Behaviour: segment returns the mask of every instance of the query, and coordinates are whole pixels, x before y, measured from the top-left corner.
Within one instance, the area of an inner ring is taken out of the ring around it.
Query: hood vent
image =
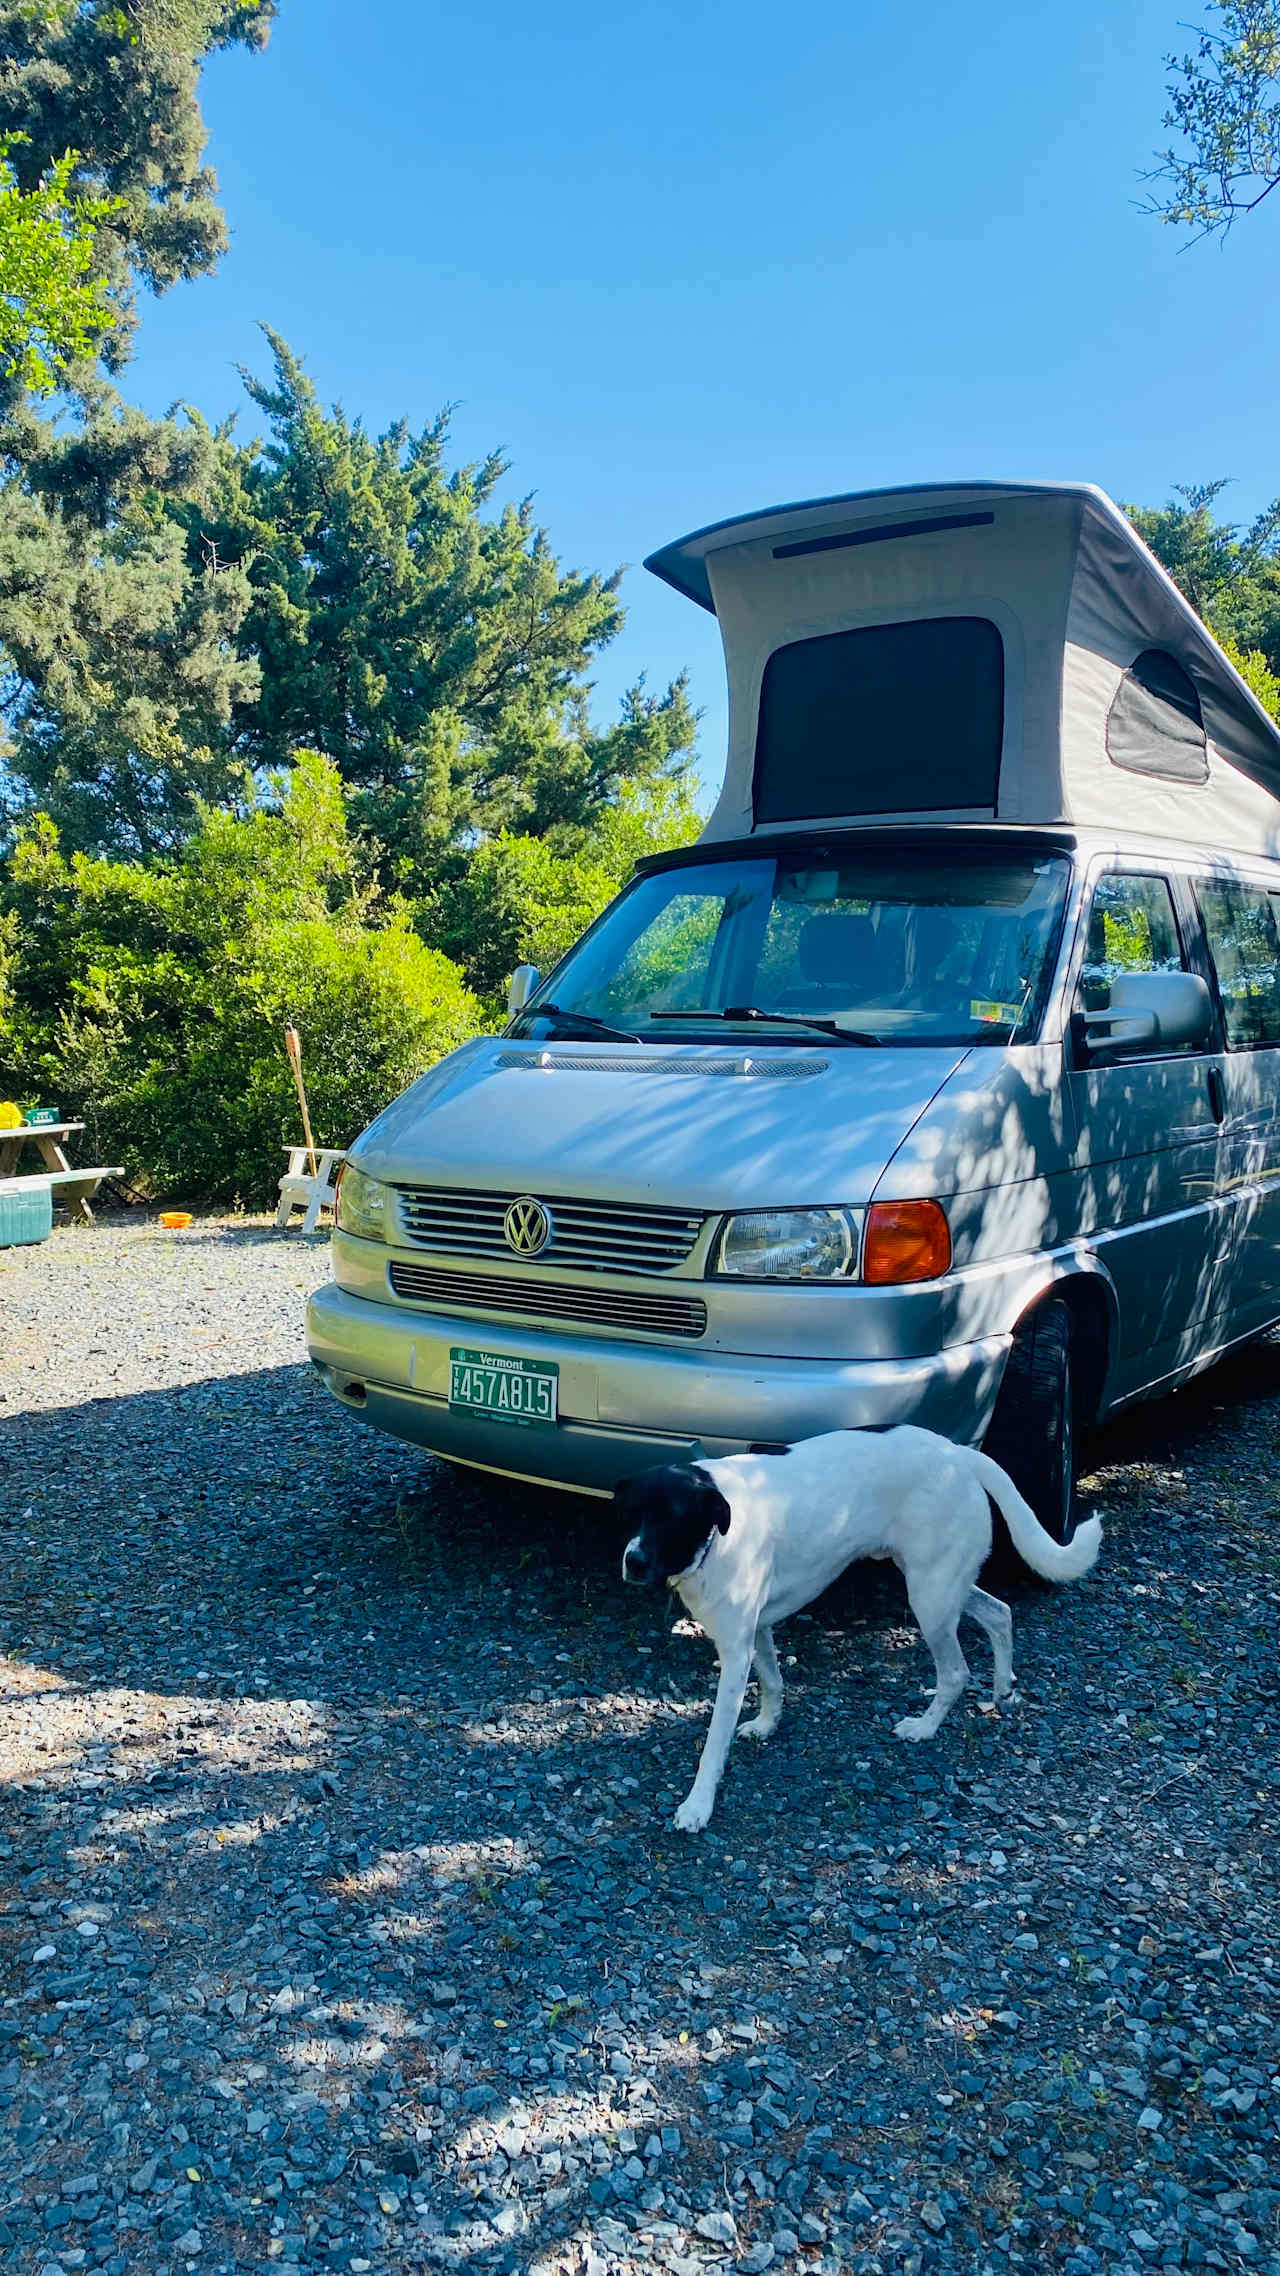
[[[736,1078],[758,1080],[803,1080],[826,1072],[830,1062],[798,1055],[772,1058],[720,1053],[703,1056],[673,1055],[661,1057],[626,1058],[622,1056],[512,1049],[500,1052],[495,1066],[503,1071],[584,1072],[624,1075]]]

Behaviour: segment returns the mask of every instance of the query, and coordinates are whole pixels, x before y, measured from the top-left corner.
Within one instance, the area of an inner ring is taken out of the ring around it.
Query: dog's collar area
[[[669,1589],[677,1589],[681,1583],[698,1572],[708,1556],[715,1538],[715,1529],[708,1535],[697,1555],[691,1563],[678,1574],[670,1576],[668,1583]]]

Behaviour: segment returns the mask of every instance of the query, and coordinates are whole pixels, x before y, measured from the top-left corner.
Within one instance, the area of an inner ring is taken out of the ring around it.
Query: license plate
[[[539,1364],[478,1349],[456,1347],[450,1349],[450,1382],[449,1403],[452,1408],[480,1412],[497,1419],[525,1426],[555,1424],[558,1410],[558,1367],[555,1363]]]

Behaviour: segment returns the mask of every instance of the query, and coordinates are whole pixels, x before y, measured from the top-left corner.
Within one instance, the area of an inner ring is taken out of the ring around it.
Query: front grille
[[[647,1274],[668,1271],[688,1260],[704,1221],[701,1212],[552,1198],[545,1202],[553,1224],[552,1238],[538,1255],[520,1262],[585,1271]],[[516,1194],[495,1192],[399,1187],[398,1192],[400,1238],[405,1244],[438,1253],[510,1259],[513,1253],[504,1234],[504,1217]]]
[[[612,1291],[446,1270],[396,1261],[390,1265],[390,1283],[396,1295],[430,1309],[449,1311],[459,1308],[589,1323],[673,1337],[696,1338],[704,1335],[708,1319],[703,1301],[628,1291]]]

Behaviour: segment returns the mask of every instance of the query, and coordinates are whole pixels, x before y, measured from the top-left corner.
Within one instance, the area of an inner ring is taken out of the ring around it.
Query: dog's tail
[[[1068,1544],[1060,1545],[1045,1530],[1006,1472],[988,1456],[975,1448],[970,1452],[980,1483],[997,1504],[1019,1557],[1040,1577],[1055,1582],[1069,1581],[1084,1575],[1096,1561],[1102,1542],[1101,1522],[1095,1515],[1081,1521]]]

